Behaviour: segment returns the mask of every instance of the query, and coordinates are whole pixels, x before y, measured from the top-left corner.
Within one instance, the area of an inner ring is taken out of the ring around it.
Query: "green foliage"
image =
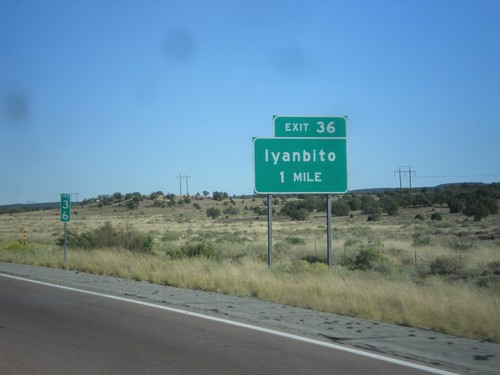
[[[211,207],[206,210],[206,212],[207,216],[213,219],[214,219],[220,216],[221,214],[220,210],[218,208],[214,207]]]
[[[81,234],[71,231],[67,231],[68,239],[67,237],[68,245],[77,248],[90,249],[111,247],[116,248],[121,248],[135,252],[151,252],[153,245],[153,236],[138,232],[129,225],[117,228],[113,227],[110,222],[106,222],[105,224],[92,231],[85,232]],[[57,241],[58,245],[63,246],[64,242],[64,237],[60,236]]]
[[[431,220],[436,221],[441,221],[442,219],[442,215],[440,213],[436,212],[435,212],[431,214]]]
[[[417,214],[414,218],[416,220],[424,221],[425,220],[424,218],[421,214]]]
[[[464,198],[465,203],[462,211],[466,216],[474,218],[474,221],[480,221],[491,214],[496,214],[498,211],[498,206],[497,199],[492,192],[485,188],[477,188],[475,191],[467,193]]]
[[[162,191],[159,191],[151,193],[149,198],[152,200],[159,199],[157,198],[162,198],[164,195]]]
[[[365,247],[367,248],[362,248],[356,256],[354,260],[354,264],[352,268],[355,269],[366,271],[375,269],[380,264],[385,262],[386,260],[384,256],[378,249],[371,247]]]
[[[130,209],[137,209],[139,207],[140,201],[135,198],[134,198],[127,202],[126,206]]]
[[[491,262],[487,265],[489,271],[493,274],[498,275],[500,275],[500,260],[496,260]]]
[[[5,249],[8,250],[21,250],[25,249],[25,245],[20,241],[11,241],[13,242],[9,242],[5,245]]]
[[[367,221],[375,221],[379,220],[381,214],[381,210],[379,204],[379,202],[371,195],[363,195],[361,199],[362,204],[361,205],[361,209],[363,213],[364,214],[368,215]]]
[[[207,242],[197,242],[199,243],[190,244],[186,244],[182,249],[185,254],[189,257],[199,257],[210,258],[214,257],[214,248],[212,244]]]
[[[351,210],[354,211],[361,210],[362,202],[361,198],[357,196],[353,196],[348,202],[349,205]]]
[[[195,209],[200,210],[201,208],[200,204],[196,203],[194,203],[193,206]]]
[[[309,212],[302,204],[302,202],[289,202],[281,209],[281,213],[288,216],[293,220],[301,221],[305,221],[309,216]]]
[[[423,233],[417,233],[412,236],[413,238],[412,246],[425,246],[430,244],[431,243],[431,239],[430,236],[422,234]]]
[[[305,241],[302,239],[298,237],[288,237],[284,239],[286,240],[285,241],[293,245],[301,244],[305,244]]]
[[[224,192],[213,191],[213,199],[217,201],[221,201],[229,198],[228,193]]]
[[[172,259],[201,257],[206,258],[214,258],[215,254],[214,248],[212,244],[208,242],[198,242],[194,243],[184,244],[181,248],[172,249],[166,252]]]
[[[123,200],[124,197],[122,193],[118,192],[115,192],[113,195],[113,199],[115,202],[119,202],[119,201]]]
[[[350,206],[345,202],[341,200],[337,200],[337,201],[332,202],[332,215],[337,217],[344,216],[348,216],[350,212]]]
[[[440,256],[433,260],[430,265],[430,274],[448,275],[457,273],[461,268],[461,263],[459,257],[455,256]]]
[[[231,205],[225,208],[224,207],[223,214],[228,215],[235,215],[239,214],[239,209],[236,207]]]
[[[390,216],[394,216],[398,214],[399,209],[400,205],[398,200],[394,197],[389,196],[385,196],[381,198],[380,203],[383,210],[385,212]]]
[[[162,199],[155,199],[153,205],[156,207],[164,208],[166,203],[166,201]]]
[[[175,232],[168,231],[166,232],[165,232],[161,239],[164,242],[176,241],[180,239],[180,235],[179,234]]]

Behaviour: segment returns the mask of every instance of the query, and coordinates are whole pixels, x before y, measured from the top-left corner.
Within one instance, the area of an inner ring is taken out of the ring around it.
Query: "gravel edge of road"
[[[500,364],[500,345],[484,340],[471,340],[426,330],[325,313],[248,298],[235,297],[213,292],[185,289],[107,276],[95,275],[76,271],[0,262],[0,273],[130,299],[197,313],[247,324],[327,342],[346,346],[426,364],[461,373],[493,375],[499,374]]]

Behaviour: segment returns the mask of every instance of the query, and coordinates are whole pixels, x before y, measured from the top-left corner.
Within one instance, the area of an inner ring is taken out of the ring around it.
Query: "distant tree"
[[[348,203],[352,211],[356,211],[361,209],[362,202],[360,197],[356,196],[352,196]]]
[[[447,199],[446,204],[447,202],[448,208],[449,206],[450,213],[460,213],[465,208],[465,204],[462,198],[458,195],[450,195]]]
[[[465,200],[464,207],[462,211],[465,216],[469,217],[473,217],[475,221],[480,221],[491,214],[496,214],[498,211],[498,205],[496,197],[492,193],[492,192],[485,188],[479,188],[474,191],[469,193],[465,196]]]
[[[230,205],[223,210],[223,214],[228,215],[237,215],[239,213],[239,209],[236,207],[232,205]]]
[[[213,195],[213,199],[217,201],[221,201],[225,199],[228,199],[229,197],[227,192],[222,192],[214,191],[212,195]]]
[[[207,216],[213,219],[214,219],[220,216],[221,214],[220,210],[219,209],[215,207],[210,207],[212,208],[208,208],[206,211]]]
[[[206,190],[205,190],[202,192],[204,197],[208,197],[206,196],[210,195],[210,192]]]
[[[99,195],[98,198],[99,202],[103,205],[102,206],[110,205],[113,201],[113,198],[110,196],[106,194],[104,195]]]
[[[384,212],[385,212],[390,216],[396,216],[399,210],[399,203],[396,197],[385,196],[381,198],[380,203]]]
[[[380,213],[380,209],[378,201],[371,195],[363,195],[361,199],[361,209],[364,215],[365,214],[369,215],[375,213],[381,214]]]
[[[293,220],[302,221],[306,220],[309,216],[310,214],[307,208],[305,208],[303,204],[300,203],[302,202],[289,202],[281,209],[281,213],[288,216]]]
[[[165,200],[161,199],[155,199],[154,202],[154,206],[157,207],[161,207],[161,208],[165,207],[165,203],[166,204]]]
[[[345,202],[341,200],[333,201],[331,206],[332,210],[332,214],[335,216],[348,216],[350,212],[350,206]]]
[[[154,192],[150,194],[150,199],[154,200],[155,199],[160,198],[158,197],[163,197],[164,195],[162,191],[156,191],[158,192]]]
[[[115,202],[118,202],[124,199],[123,194],[119,192],[116,192],[113,194],[113,198]]]

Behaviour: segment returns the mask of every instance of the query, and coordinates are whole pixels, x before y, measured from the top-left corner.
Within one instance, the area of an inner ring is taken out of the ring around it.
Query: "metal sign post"
[[[272,196],[270,193],[268,196],[268,266],[270,270],[272,267]]]
[[[332,249],[332,240],[331,215],[332,217],[331,208],[331,194],[327,194],[327,259],[328,267],[331,268],[333,264]]]
[[[70,220],[71,216],[71,195],[69,194],[61,194],[60,215],[61,220],[64,224],[64,263],[66,267],[67,259],[67,224]]]

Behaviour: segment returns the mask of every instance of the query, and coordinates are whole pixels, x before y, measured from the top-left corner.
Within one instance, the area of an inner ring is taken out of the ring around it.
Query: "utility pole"
[[[406,177],[407,175],[409,178],[409,193],[410,199],[411,201],[412,191],[412,174],[414,177],[416,172],[415,171],[411,169],[413,168],[410,166],[399,166],[398,170],[393,173],[396,175],[396,172],[399,176],[400,192],[400,197],[402,197],[402,176]],[[402,170],[402,168],[408,168],[408,170]]]
[[[402,181],[401,176],[402,174],[401,167],[399,167],[398,171],[395,171],[394,174],[398,173],[399,175],[399,183],[400,187],[399,188],[400,194],[400,198],[402,198]]]
[[[178,179],[179,179],[180,194],[182,197],[182,181],[183,177],[179,172],[179,176],[175,177]]]
[[[186,193],[189,197],[188,183],[188,179],[192,177],[188,176],[187,172],[184,177],[186,181]]]
[[[72,192],[71,191],[70,195],[72,198],[74,194],[75,198],[75,201],[74,201],[77,205],[78,203],[78,194],[80,193],[76,192],[74,193]]]

